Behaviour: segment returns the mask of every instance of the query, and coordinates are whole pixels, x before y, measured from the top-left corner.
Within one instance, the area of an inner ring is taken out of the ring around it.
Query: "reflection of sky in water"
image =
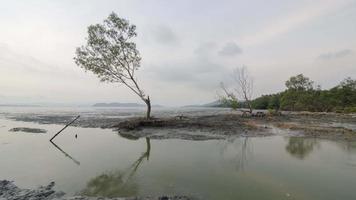
[[[0,107],[0,114],[9,115],[16,115],[14,116],[23,115],[33,114],[40,115],[60,115],[64,116],[68,115],[75,116],[80,115],[85,118],[86,117],[100,117],[109,118],[138,116],[142,116],[145,112],[146,107],[93,107],[81,107],[76,107]],[[165,116],[178,115],[184,113],[184,115],[201,115],[222,113],[231,112],[231,109],[225,108],[216,108],[194,107],[155,107],[152,111],[153,115]]]
[[[336,127],[341,127],[349,129],[356,131],[356,124],[346,123],[337,123],[335,122],[331,124],[331,126]]]
[[[136,140],[123,138],[111,130],[70,127],[55,139],[55,143],[62,151],[48,142],[49,138],[63,126],[55,125],[42,125],[11,121],[0,119],[0,158],[1,162],[0,179],[14,180],[21,187],[34,187],[47,184],[51,181],[56,181],[56,188],[71,194],[76,194],[82,192],[92,195],[114,196],[174,194],[193,195],[201,198],[214,199],[347,199],[356,199],[354,188],[356,181],[356,143],[337,142],[315,139],[306,139],[294,137],[279,136],[255,138],[230,138],[226,140],[198,141],[168,140],[152,140],[148,143],[145,138]],[[9,133],[8,129],[19,126],[48,129],[48,134]],[[80,162],[79,166],[73,159]],[[147,154],[149,145],[149,157]],[[78,138],[73,137],[77,134]]]

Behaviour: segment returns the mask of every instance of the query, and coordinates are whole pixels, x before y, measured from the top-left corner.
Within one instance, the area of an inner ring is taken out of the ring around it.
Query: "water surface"
[[[56,146],[47,141],[63,126],[57,125],[40,125],[35,123],[12,121],[0,118],[0,179],[14,180],[18,186],[26,188],[34,188],[39,185],[45,185],[52,181],[56,181],[56,189],[64,191],[69,195],[80,194],[95,196],[106,196],[110,197],[121,196],[176,194],[193,196],[199,199],[311,199],[356,199],[355,187],[356,183],[356,143],[352,143],[303,138],[280,135],[270,137],[248,138],[238,138],[232,137],[226,140],[193,141],[181,140],[155,140],[124,138],[115,132],[105,129],[84,128],[70,127],[55,139]],[[30,127],[48,129],[48,134],[20,133],[7,132],[13,127]]]

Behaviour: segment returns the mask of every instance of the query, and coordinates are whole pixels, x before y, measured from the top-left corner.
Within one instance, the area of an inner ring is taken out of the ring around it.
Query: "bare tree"
[[[145,94],[139,86],[137,79],[135,76],[135,71],[139,69],[141,58],[139,52],[136,47],[136,44],[132,41],[137,35],[136,30],[136,26],[129,23],[126,19],[120,18],[117,14],[113,12],[108,17],[102,24],[89,25],[88,30],[88,37],[86,38],[87,42],[85,46],[82,46],[76,49],[76,56],[74,59],[76,64],[87,71],[90,71],[97,75],[100,80],[104,82],[115,82],[124,84],[144,101],[147,106],[146,118],[150,118],[151,108],[151,104],[149,96]]]
[[[250,77],[246,67],[244,66],[241,68],[237,68],[235,69],[233,74],[235,82],[237,83],[237,88],[235,88],[235,90],[245,101],[249,109],[250,113],[252,113],[252,106],[251,101],[253,93],[253,79]]]
[[[221,84],[221,88],[222,88],[226,96],[225,98],[230,100],[231,101],[235,101],[237,102],[238,97],[244,100],[247,105],[249,109],[249,112],[252,113],[252,106],[251,101],[253,93],[253,79],[250,77],[246,67],[244,66],[240,68],[236,68],[233,72],[233,79],[235,84],[233,87],[233,92],[228,91],[224,85],[225,84]]]

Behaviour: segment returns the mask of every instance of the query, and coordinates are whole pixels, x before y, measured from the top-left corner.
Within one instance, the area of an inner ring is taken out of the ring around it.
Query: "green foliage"
[[[356,112],[356,80],[349,78],[347,78],[338,85],[328,90],[322,90],[319,88],[313,88],[313,81],[301,74],[289,79],[286,83],[287,89],[283,92],[276,94],[262,96],[253,100],[252,104],[255,109],[273,109],[277,110],[279,109],[293,111],[329,112],[344,112],[348,113],[352,112]]]
[[[281,108],[285,110],[300,111],[316,111],[327,112],[331,111],[340,112],[353,112],[352,106],[356,106],[356,80],[352,80],[351,78],[347,78],[344,80],[337,86],[329,90],[314,89],[312,86],[312,81],[308,78],[298,74],[299,78],[291,78],[286,85],[290,85],[291,82],[294,82],[293,87],[289,87],[283,94],[281,98]],[[295,82],[299,82],[299,84],[295,84]]]
[[[280,108],[280,94],[274,94],[276,95],[271,95],[271,97],[269,101],[268,108],[270,109],[279,110]]]
[[[257,98],[252,101],[252,105],[254,109],[270,109],[279,110],[280,106],[280,94],[273,94],[271,95],[262,95],[261,97]]]
[[[337,98],[336,101],[338,105],[343,107],[356,106],[356,80],[353,80],[349,77],[343,81],[336,87],[332,89],[332,90]]]
[[[229,107],[233,109],[234,110],[238,109],[240,107],[237,98],[236,98],[232,96],[228,97],[221,97],[219,101],[220,101],[221,104],[225,107]]]
[[[313,81],[312,81],[307,77],[306,77],[302,74],[300,74],[296,76],[292,76],[289,80],[287,80],[285,84],[288,89],[291,90],[309,90],[313,89]]]
[[[356,107],[345,107],[344,110],[344,112],[349,113],[356,113]]]
[[[254,100],[253,99],[252,105],[254,109],[267,109],[269,105],[270,99],[271,99],[270,95],[262,95],[262,96]]]
[[[76,64],[87,71],[91,71],[99,77],[101,81],[126,83],[140,66],[141,58],[135,44],[132,40],[137,36],[136,31],[136,26],[131,24],[125,19],[118,17],[116,13],[111,13],[107,19],[101,24],[90,25],[88,28],[87,44],[76,49],[76,56],[74,59]]]
[[[135,73],[140,67],[141,58],[139,53],[133,40],[137,35],[136,30],[136,26],[129,23],[129,21],[123,18],[118,17],[116,13],[112,12],[102,24],[89,25],[88,30],[88,35],[86,39],[87,40],[87,44],[76,49],[75,63],[86,71],[90,71],[96,75],[102,82],[116,82],[124,84],[126,86],[137,95],[146,103],[147,107],[146,117],[150,119],[151,103],[149,96],[145,94],[139,86]]]
[[[317,140],[313,139],[308,139],[300,137],[291,137],[290,136],[289,141],[286,147],[287,152],[289,152],[289,153],[297,158],[302,159],[306,158],[313,150],[315,145],[319,145],[318,144]]]
[[[134,196],[138,194],[138,188],[139,190],[137,183],[130,180],[125,180],[124,173],[123,173],[119,171],[116,172],[104,173],[90,180],[85,188],[81,193],[83,195],[91,197],[97,197],[97,196],[110,198],[119,197],[129,197]]]

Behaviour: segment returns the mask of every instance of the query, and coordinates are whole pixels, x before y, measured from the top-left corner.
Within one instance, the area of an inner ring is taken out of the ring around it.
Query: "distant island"
[[[0,107],[40,107],[40,105],[32,105],[28,104],[30,105],[24,104],[0,104]]]
[[[124,103],[114,102],[112,103],[97,103],[92,106],[95,107],[144,107],[147,105],[135,103]],[[153,107],[163,107],[160,105],[153,105]]]
[[[112,103],[97,103],[92,106],[94,107],[143,107],[146,105],[135,103],[121,103],[116,102]]]
[[[229,107],[229,106],[222,103],[221,101],[217,100],[209,103],[196,105],[186,105],[182,107]]]

